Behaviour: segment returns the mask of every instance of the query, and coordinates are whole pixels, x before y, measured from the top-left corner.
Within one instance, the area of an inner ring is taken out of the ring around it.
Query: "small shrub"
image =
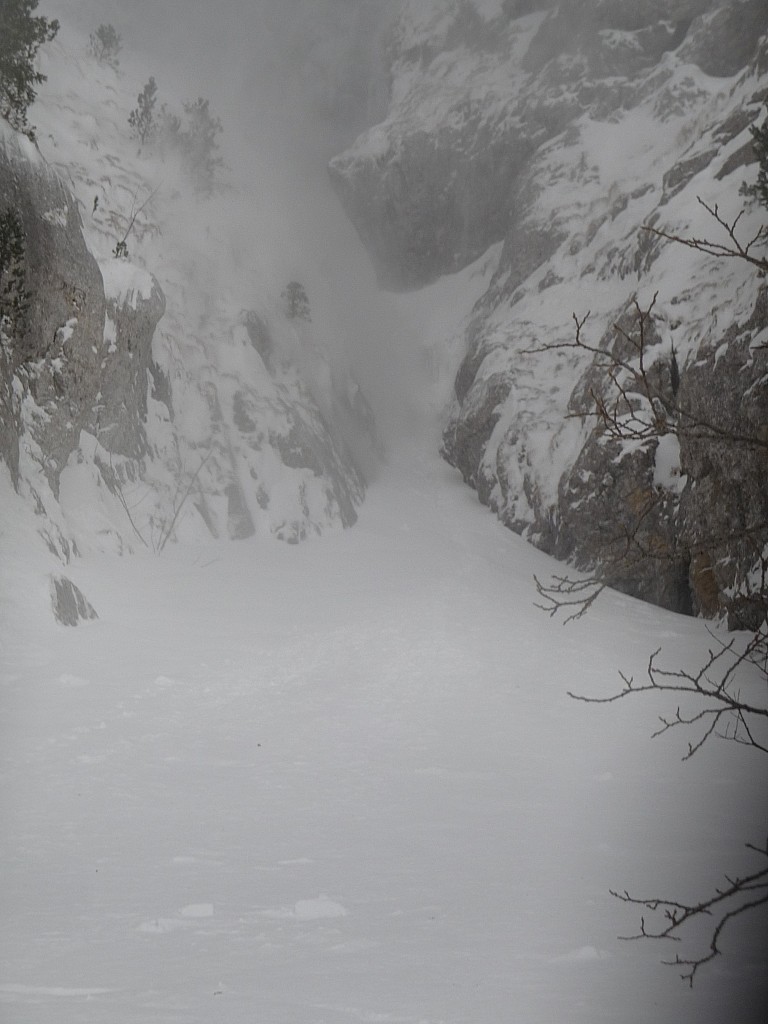
[[[101,24],[89,38],[89,52],[99,63],[105,64],[116,70],[119,64],[119,53],[122,47],[122,40],[112,24]]]

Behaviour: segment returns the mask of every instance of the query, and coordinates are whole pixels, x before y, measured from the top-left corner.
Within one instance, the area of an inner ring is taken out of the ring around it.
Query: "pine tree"
[[[191,176],[195,190],[205,195],[210,195],[213,190],[217,171],[224,166],[223,160],[217,155],[218,145],[217,140],[223,129],[220,119],[211,113],[208,99],[199,98],[195,101],[183,103],[185,123],[183,128],[177,132],[187,168]]]
[[[155,78],[151,76],[138,97],[137,106],[130,114],[128,120],[133,136],[143,145],[157,132],[157,121],[155,115],[155,109],[157,98],[157,86]]]
[[[0,115],[19,131],[34,139],[34,127],[27,122],[27,110],[36,97],[36,87],[46,80],[45,76],[35,69],[34,63],[39,47],[54,38],[59,28],[59,21],[33,16],[33,11],[38,7],[38,0],[0,0]]]
[[[281,296],[283,300],[285,313],[289,319],[300,319],[311,323],[310,307],[308,297],[304,286],[299,282],[294,280],[288,283]]]
[[[99,63],[106,64],[116,70],[120,62],[118,56],[122,46],[121,38],[112,24],[101,24],[89,38],[89,51]]]

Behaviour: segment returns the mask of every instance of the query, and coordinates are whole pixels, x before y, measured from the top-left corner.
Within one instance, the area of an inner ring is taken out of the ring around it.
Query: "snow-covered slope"
[[[282,295],[291,261],[279,249],[265,196],[255,201],[241,184],[259,168],[223,168],[212,196],[196,191],[181,161],[160,145],[139,145],[127,122],[150,71],[135,54],[122,59],[119,71],[94,60],[83,37],[63,21],[58,37],[41,56],[45,81],[33,110],[40,156],[5,127],[6,182],[33,182],[41,175],[64,182],[56,209],[36,209],[32,198],[25,206],[29,263],[45,268],[58,259],[50,279],[28,279],[33,298],[33,356],[25,356],[20,343],[9,341],[8,408],[3,435],[15,481],[42,515],[40,526],[64,559],[71,551],[161,549],[171,540],[270,535],[292,542],[355,520],[365,486],[345,438],[356,437],[360,452],[372,444],[368,405],[343,365],[330,358],[308,318],[291,317]],[[94,269],[87,282],[76,260],[50,256],[67,232],[76,239],[81,231]],[[36,307],[65,292],[70,305],[43,318]],[[161,90],[157,102],[179,110],[188,96],[174,97]],[[114,254],[120,242],[126,246],[122,259]]]
[[[656,474],[656,440],[628,449],[596,429],[591,391],[610,401],[610,379],[586,351],[565,347],[575,339],[573,316],[591,315],[583,331],[587,344],[615,351],[614,322],[633,332],[633,299],[645,310],[655,301],[645,359],[659,379],[668,383],[673,349],[681,369],[679,402],[704,420],[758,436],[766,413],[766,301],[761,279],[746,262],[714,259],[642,232],[643,224],[677,235],[729,241],[703,202],[730,224],[741,212],[737,235],[745,245],[763,226],[766,211],[738,194],[743,180],[756,177],[749,127],[762,117],[768,82],[768,7],[752,0],[657,4],[599,3],[487,3],[413,0],[404,4],[392,45],[393,94],[387,117],[331,162],[331,178],[386,284],[413,289],[469,263],[503,240],[495,277],[469,317],[464,352],[444,437],[444,454],[508,526],[549,550],[586,566],[605,561],[615,585],[670,607],[718,615],[747,583],[755,560],[754,544],[722,548],[715,539],[766,523],[768,500],[757,461],[740,453],[709,460],[683,437],[674,479]],[[620,558],[620,549],[637,528],[641,549],[668,553],[667,559]]]
[[[583,621],[565,630],[533,607],[532,573],[549,573],[551,560],[502,528],[432,451],[422,460],[393,466],[372,486],[356,527],[295,548],[262,540],[216,548],[176,545],[161,558],[87,556],[69,571],[98,608],[101,620],[72,631],[57,625],[25,596],[0,611],[7,631],[0,657],[3,709],[0,958],[0,1017],[14,1024],[211,1024],[341,1024],[663,1024],[758,1024],[765,990],[764,946],[746,918],[724,935],[724,958],[698,977],[693,992],[661,960],[669,949],[617,940],[638,927],[637,915],[608,896],[608,887],[696,897],[720,882],[723,871],[753,868],[741,840],[761,837],[764,824],[753,763],[732,743],[706,748],[686,766],[674,738],[650,740],[660,708],[656,702],[593,708],[568,699],[566,689],[598,695],[613,690],[617,667],[642,675],[649,650],[663,643],[669,663],[697,663],[704,626],[614,594]],[[9,572],[25,571],[30,554],[20,551],[3,561]]]

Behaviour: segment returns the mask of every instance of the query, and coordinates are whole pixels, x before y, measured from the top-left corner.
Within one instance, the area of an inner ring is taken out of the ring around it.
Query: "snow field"
[[[565,691],[609,692],[618,666],[641,673],[649,651],[660,644],[681,657],[702,639],[703,627],[618,596],[604,600],[586,620],[565,629],[533,608],[532,573],[547,574],[553,564],[500,526],[451,471],[433,459],[393,464],[372,490],[357,527],[296,547],[264,542],[166,549],[162,557],[91,557],[68,569],[102,616],[87,628],[67,629],[30,615],[3,647],[3,860],[0,1015],[14,1024],[172,1022],[335,1024],[340,1021],[571,1024],[721,1021],[727,1005],[753,994],[760,954],[742,936],[728,943],[729,956],[689,992],[659,961],[664,951],[616,941],[638,922],[606,893],[609,886],[681,892],[711,886],[719,855],[727,867],[750,819],[759,820],[744,755],[723,745],[684,767],[674,741],[648,741],[659,707],[643,701],[598,708],[572,702]]]

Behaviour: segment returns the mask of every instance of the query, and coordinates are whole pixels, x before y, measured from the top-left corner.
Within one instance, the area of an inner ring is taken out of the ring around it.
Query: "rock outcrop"
[[[26,138],[5,128],[0,136],[0,211],[13,210],[20,216],[25,237],[23,274],[29,299],[28,313],[13,335],[3,337],[0,413],[0,452],[18,481],[20,436],[24,431],[40,452],[40,465],[55,490],[61,470],[78,442],[80,431],[90,424],[99,387],[105,308],[105,297],[98,265],[84,243],[80,214],[73,196]]]
[[[54,616],[59,623],[66,626],[76,626],[83,622],[97,619],[98,615],[90,603],[76,585],[67,576],[53,575],[50,582],[51,586],[51,602]]]
[[[764,28],[765,10],[761,0],[722,5],[703,0],[678,0],[669,4],[624,2],[489,4],[445,0],[441,3],[406,4],[392,41],[393,98],[388,117],[330,163],[330,175],[343,204],[369,250],[383,286],[406,289],[419,287],[469,264],[515,227],[524,201],[518,182],[538,150],[587,110],[602,116],[637,102],[648,82],[642,74],[654,69],[662,82],[672,73],[663,56],[679,48],[681,60],[698,64],[707,74],[727,76],[743,68],[755,51],[755,42]]]
[[[693,609],[710,617],[727,608],[730,626],[756,630],[765,619],[764,553],[768,518],[768,487],[766,483],[768,447],[768,288],[761,286],[753,311],[741,321],[735,320],[701,348],[680,379],[680,405],[701,411],[701,420],[716,429],[681,433],[681,472],[686,478],[675,520],[680,545],[684,545],[690,557],[688,576]]]
[[[0,214],[17,218],[17,250],[1,254],[4,289],[11,270],[21,283],[24,311],[3,320],[0,350],[0,459],[8,466],[13,486],[38,516],[38,531],[59,564],[87,549],[127,552],[144,546],[159,552],[173,540],[242,539],[258,534],[292,542],[356,520],[365,485],[346,442],[344,424],[367,432],[365,401],[349,405],[356,388],[342,367],[332,366],[308,325],[292,322],[276,299],[267,297],[244,260],[223,264],[221,254],[235,247],[227,237],[228,210],[220,226],[198,197],[184,196],[184,184],[157,197],[166,168],[161,155],[137,154],[126,128],[132,98],[111,69],[94,63],[88,78],[72,73],[67,48],[62,46],[45,66],[49,80],[36,105],[37,145],[5,125],[0,131]],[[88,617],[90,606],[52,572],[51,599],[56,616],[70,624]]]
[[[102,266],[106,289],[105,353],[102,363],[102,375],[94,433],[113,453],[139,460],[150,452],[145,432],[148,390],[157,390],[162,384],[159,371],[153,362],[152,345],[156,329],[165,312],[166,298],[156,279],[123,260],[114,259]]]
[[[764,290],[755,269],[743,261],[721,260],[642,230],[650,225],[668,234],[729,242],[724,227],[738,217],[737,236],[745,245],[765,223],[765,210],[739,195],[741,183],[756,176],[750,126],[759,123],[768,91],[768,8],[759,0],[681,0],[666,4],[602,0],[579,4],[544,2],[416,2],[406,3],[392,42],[392,99],[387,117],[331,163],[331,178],[385,285],[412,289],[466,265],[496,241],[504,240],[496,274],[467,319],[465,351],[443,440],[443,454],[506,524],[546,550],[587,570],[600,567],[602,577],[629,593],[679,611],[730,616],[731,622],[752,625],[766,610],[756,604],[754,576],[767,541],[763,435],[768,406],[763,347],[768,336]],[[595,400],[616,401],[611,359],[636,360],[637,308],[651,308],[645,339],[646,368],[671,406],[689,411],[691,418],[645,438],[614,437],[595,417]],[[747,436],[750,443],[728,444],[717,431]],[[672,352],[680,379],[669,396]],[[578,346],[575,323],[589,312]]]

